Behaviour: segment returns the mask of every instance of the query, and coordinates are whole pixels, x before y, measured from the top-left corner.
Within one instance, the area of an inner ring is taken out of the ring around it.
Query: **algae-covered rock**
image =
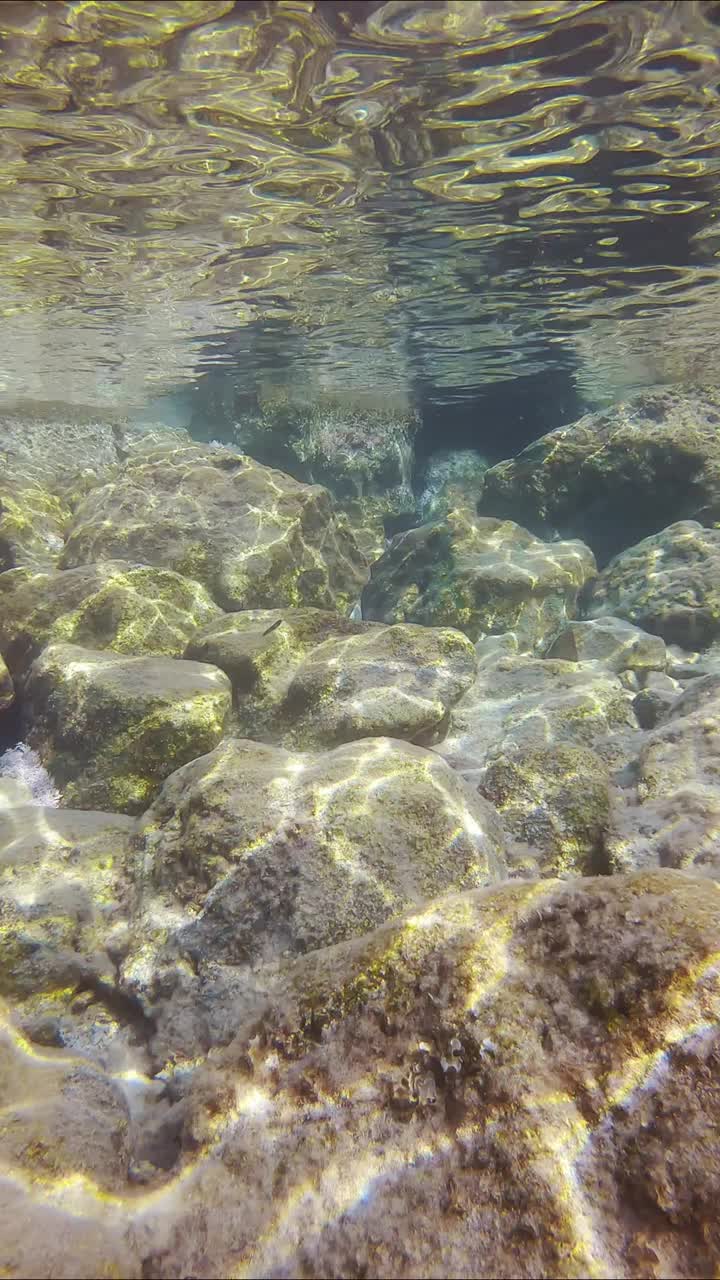
[[[432,454],[424,466],[420,482],[420,494],[418,500],[418,509],[423,522],[445,518],[453,510],[463,509],[476,515],[478,502],[483,492],[483,477],[488,468],[488,462],[475,450],[441,450]]]
[[[663,716],[658,726],[641,740],[635,764],[636,786],[616,794],[608,849],[613,870],[659,865],[700,871],[717,878],[720,870],[720,676],[710,675],[694,681]]]
[[[189,1080],[183,1096],[183,1195],[155,1197],[143,1212],[148,1233],[173,1240],[165,1275],[228,1274],[241,1256],[246,1275],[325,1276],[582,1276],[714,1275],[720,1263],[716,1202],[720,1189],[720,997],[715,973],[720,940],[720,890],[688,874],[657,872],[563,883],[514,884],[442,898],[381,927],[371,936],[297,959],[265,1001],[237,1019],[235,1041]],[[205,1230],[190,1230],[200,1214]]]
[[[487,765],[521,750],[539,750],[560,744],[577,745],[598,751],[606,762],[615,765],[633,754],[638,728],[629,693],[617,677],[593,664],[584,665],[553,659],[539,659],[485,648],[489,642],[482,642],[477,680],[453,709],[446,739],[434,749],[477,786]]]
[[[70,511],[62,499],[51,493],[31,471],[16,469],[2,471],[0,477],[0,572],[23,567],[36,571],[51,569],[56,564],[63,549],[64,538],[70,519]]]
[[[0,810],[0,996],[13,1001],[13,1019],[31,1039],[99,1054],[116,1040],[121,1031],[116,1014],[103,1006],[96,992],[103,986],[109,989],[114,982],[115,965],[127,931],[133,820],[123,815],[42,808],[26,802]],[[88,1000],[78,994],[82,988],[97,995]]]
[[[410,622],[456,627],[474,640],[489,634],[515,632],[522,649],[537,652],[574,614],[580,590],[596,573],[592,553],[579,542],[544,544],[514,522],[470,517],[465,512],[455,512],[442,522],[425,525],[397,536],[381,559],[372,567],[371,578],[363,593],[363,617],[386,622]]]
[[[716,387],[693,391],[649,391],[626,403],[585,416],[571,425],[554,430],[528,446],[517,457],[496,465],[485,473],[481,513],[518,520],[540,536],[578,536],[588,543],[602,564],[628,546],[676,521],[694,519],[709,525],[720,518],[720,393]]]
[[[4,660],[0,656],[0,713],[6,710],[11,706],[14,700],[14,689],[12,679]],[[3,576],[0,575],[0,582]]]
[[[219,742],[231,705],[231,685],[224,673],[206,664],[156,657],[129,657],[60,643],[49,646],[32,665],[26,685],[27,712],[31,727],[29,737],[61,790],[66,805],[130,813],[140,813],[152,799],[164,778],[184,763],[211,750]]]
[[[24,676],[33,660],[48,643],[66,642],[133,655],[181,656],[190,635],[200,626],[221,614],[202,585],[171,571],[122,561],[108,561],[52,573],[32,574],[22,569],[0,575],[0,649],[15,677]]]
[[[548,876],[569,876],[599,874],[608,870],[604,842],[610,815],[609,772],[604,762],[593,750],[574,744],[558,743],[551,747],[519,750],[492,759],[482,773],[479,790],[499,812],[505,827],[517,843],[512,860],[517,871]]]
[[[668,660],[664,642],[659,636],[649,634],[624,619],[610,615],[587,621],[570,621],[547,650],[546,657],[578,662],[595,661],[608,670],[617,673],[624,671],[651,672],[665,672]]]
[[[217,965],[252,965],[328,945],[365,932],[393,914],[442,891],[488,883],[504,874],[504,835],[496,812],[432,752],[387,739],[364,740],[317,756],[294,753],[240,739],[228,739],[214,751],[173,774],[140,824],[145,840],[142,918],[137,929],[137,945],[124,966],[125,981],[153,994],[147,978],[148,965],[158,973],[178,955],[190,960],[200,978]],[[173,922],[165,952],[158,952],[157,920]]]
[[[644,540],[615,557],[594,584],[587,611],[594,617],[616,614],[672,643],[694,650],[703,649],[720,635],[720,529],[706,529],[694,521],[681,521]]]
[[[63,569],[118,557],[170,569],[202,583],[224,610],[303,604],[348,611],[357,598],[367,570],[347,524],[336,516],[328,492],[318,486],[305,485],[226,449],[204,449],[195,445],[172,449],[162,446],[133,454],[111,482],[91,492],[76,509],[61,562]]]
[[[404,738],[425,744],[442,737],[450,708],[473,681],[476,666],[473,646],[461,632],[403,624],[391,627],[349,620],[317,609],[257,610],[226,615],[197,632],[187,647],[186,656],[212,663],[226,671],[233,683],[238,731],[247,736],[303,748],[328,747],[358,738],[381,736]]]

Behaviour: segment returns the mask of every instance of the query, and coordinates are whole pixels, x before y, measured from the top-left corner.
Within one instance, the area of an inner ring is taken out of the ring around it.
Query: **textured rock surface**
[[[602,759],[590,749],[573,744],[557,743],[552,746],[519,750],[492,759],[482,773],[479,790],[500,813],[506,829],[516,840],[508,861],[517,875],[568,876],[603,874],[608,870],[605,843],[610,813],[609,771]]]
[[[570,622],[555,639],[547,651],[546,657],[578,662],[595,661],[608,670],[617,673],[624,671],[653,672],[665,672],[668,661],[664,642],[659,636],[651,635],[623,619],[610,616],[600,616],[597,620]]]
[[[423,521],[442,519],[453,510],[463,509],[474,515],[477,511],[477,505],[483,491],[483,478],[489,464],[474,450],[453,450],[433,452],[423,469],[418,500],[418,510]]]
[[[0,572],[20,567],[26,567],[35,571],[52,568],[56,563],[63,548],[64,537],[70,520],[70,511],[63,501],[53,494],[28,470],[15,467],[2,473],[0,480]]]
[[[680,521],[621,553],[610,563],[594,585],[588,608],[589,613],[598,617],[608,613],[617,614],[672,643],[693,650],[703,649],[720,635],[720,529],[706,529],[694,521]]]
[[[228,450],[189,446],[172,449],[163,446],[134,454],[111,482],[90,492],[76,509],[61,564],[65,568],[112,558],[131,559],[177,571],[204,584],[218,604],[227,609],[307,604],[346,611],[354,604],[366,575],[366,566],[347,524],[336,516],[328,492],[319,487],[305,485]]]
[[[693,868],[715,877],[720,876],[720,675],[709,675],[694,682],[665,714],[657,728],[643,738],[638,754],[633,786],[617,791],[608,846],[611,869],[616,870],[647,866]]]
[[[31,725],[29,740],[36,747],[69,805],[138,814],[149,804],[163,779],[185,762],[212,749],[220,739],[231,705],[231,685],[224,673],[209,665],[157,657],[126,657],[67,644],[50,645],[33,664],[26,684],[27,712]]]
[[[14,696],[14,691],[12,679],[4,660],[0,657],[0,712],[4,711],[13,704]]]
[[[100,993],[114,984],[115,965],[126,944],[130,883],[131,837],[135,829],[133,820],[122,815],[51,809],[21,803],[0,811],[0,996],[13,1001],[13,1020],[31,1040],[101,1055],[116,1052],[121,1028],[115,1015],[101,1003]]]
[[[497,814],[433,753],[385,738],[359,742],[314,757],[233,738],[171,776],[140,826],[145,842],[142,916],[135,945],[123,967],[124,982],[152,1005],[159,1024],[176,1016],[172,998],[160,1002],[176,987],[183,1001],[182,974],[189,958],[195,975],[211,990],[217,965],[252,965],[325,946],[366,932],[388,917],[443,890],[489,883],[504,874],[504,834]],[[211,1037],[227,1038],[228,1004],[194,990],[194,1018],[208,1024],[220,1019]],[[186,1026],[178,1049],[199,1034]]]
[[[591,546],[601,564],[631,544],[675,521],[693,518],[707,525],[720,518],[720,394],[715,388],[695,392],[653,391],[606,411],[588,414],[575,423],[551,432],[527,447],[518,457],[499,464],[486,472],[481,514],[514,518],[541,536],[578,536]]]
[[[457,631],[408,625],[388,626],[354,621],[316,609],[283,610],[256,610],[226,615],[197,632],[188,646],[185,656],[212,663],[225,671],[233,682],[237,728],[242,735],[287,746],[329,747],[358,738],[381,736],[402,738],[427,744],[443,736],[450,708],[474,680],[475,651],[466,637]]]
[[[83,1144],[84,1126],[64,1151],[51,1130],[43,1183],[32,1185],[15,1145],[8,1151],[14,1176],[1,1191],[12,1210],[4,1248],[19,1274],[141,1275],[382,1276],[622,1277],[715,1274],[720,1261],[717,1215],[720,1117],[717,955],[720,948],[720,893],[716,886],[676,871],[655,872],[571,883],[515,884],[440,899],[348,944],[302,957],[276,977],[271,990],[236,1020],[236,1040],[206,1064],[169,1074],[178,1130],[177,1160],[169,1170],[148,1170],[149,1185],[120,1190],[120,1168],[135,1151],[138,1125],[121,1134],[115,1090],[103,1079],[73,1076],[73,1107],[100,1130],[93,1144]],[[20,1071],[2,1073],[22,1102],[44,1096],[61,1098],[68,1063],[28,1061],[19,1049]],[[159,1105],[143,1115],[144,1143],[163,1114]]]
[[[480,518],[473,520],[463,513],[455,513],[442,522],[421,526],[396,537],[382,558],[372,568],[371,579],[363,593],[363,617],[388,622],[410,622],[457,627],[474,640],[488,634],[515,632],[523,650],[539,650],[574,614],[580,589],[595,575],[594,559],[588,548],[577,542],[544,544],[514,522]]]
[[[189,637],[198,628],[221,614],[202,585],[170,571],[119,561],[106,562],[48,574],[31,574],[20,569],[0,575],[0,648],[14,676],[23,676],[34,659],[48,643],[61,641],[134,655],[155,654],[180,657]]]
[[[479,648],[480,658],[477,680],[453,709],[447,737],[435,750],[473,784],[479,785],[486,765],[520,751],[542,749],[562,744],[593,748],[609,763],[615,764],[633,754],[638,728],[629,695],[617,677],[595,666],[509,654],[485,641]]]

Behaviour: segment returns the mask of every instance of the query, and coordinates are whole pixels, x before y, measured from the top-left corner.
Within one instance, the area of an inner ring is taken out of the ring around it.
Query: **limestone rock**
[[[508,858],[517,874],[540,874],[544,876],[570,876],[600,874],[607,872],[605,840],[610,814],[609,771],[603,760],[592,750],[574,744],[559,743],[549,747],[521,749],[492,759],[482,773],[479,790],[497,809],[507,831],[515,838],[516,846]]]
[[[585,415],[579,421],[546,434],[515,457],[490,469],[485,475],[481,514],[515,518],[540,536],[582,537],[603,564],[628,546],[676,521],[695,519],[707,525],[720,518],[720,391],[711,388],[687,392],[672,390],[650,391],[611,409]]]
[[[469,781],[479,786],[485,768],[492,762],[512,755],[517,751],[536,751],[561,744],[582,746],[600,753],[607,764],[614,766],[633,755],[639,729],[631,705],[631,697],[617,677],[593,664],[584,665],[552,659],[537,659],[485,648],[488,642],[483,642],[477,679],[452,710],[447,738],[434,749]]]
[[[686,649],[703,649],[720,636],[720,529],[706,529],[694,521],[680,521],[619,554],[607,567],[594,585],[587,612],[598,618],[609,613],[624,617],[642,628]]]
[[[0,915],[4,924],[0,938],[0,996],[13,1001],[13,1019],[31,1039],[97,1054],[108,1048],[121,1032],[116,1013],[103,1006],[98,993],[114,985],[115,967],[127,930],[133,821],[125,816],[44,808],[24,803],[0,810]],[[77,995],[83,987],[91,999]]]
[[[220,615],[220,611],[200,584],[171,571],[120,561],[108,561],[53,573],[31,574],[20,569],[0,575],[0,649],[16,678],[24,676],[33,660],[49,642],[68,642],[99,650],[107,649],[131,655],[181,656],[190,635],[199,627]]]
[[[720,943],[720,890],[688,874],[657,872],[564,883],[515,884],[447,897],[383,926],[368,937],[302,957],[283,976],[264,1006],[237,1020],[235,1041],[189,1079],[183,1099],[182,1195],[155,1197],[142,1211],[148,1235],[172,1242],[159,1273],[166,1275],[229,1274],[241,1257],[246,1275],[318,1277],[331,1276],[569,1276],[714,1275],[720,1262],[716,1201],[720,1190],[720,1001],[715,969]]]
[[[656,729],[643,738],[636,761],[636,787],[617,793],[608,845],[611,867],[619,870],[656,865],[699,870],[716,878],[720,873],[720,703],[720,676],[712,675],[693,681],[687,691],[665,713]]]
[[[14,468],[3,472],[0,478],[0,574],[8,570],[24,567],[34,571],[50,569],[56,564],[63,549],[64,539],[70,518],[70,511],[61,499],[49,492],[35,476],[24,469]]]
[[[515,631],[522,649],[538,652],[574,614],[580,589],[595,575],[595,564],[590,550],[579,542],[542,543],[514,522],[470,517],[463,512],[451,514],[446,520],[412,529],[394,539],[384,556],[372,567],[371,578],[363,593],[363,617],[386,622],[410,622],[457,627],[474,640],[489,634]]]
[[[255,610],[226,615],[198,631],[187,647],[185,656],[214,664],[226,672],[234,685],[236,724],[242,735],[301,749],[329,747],[358,738],[382,736],[407,739],[426,745],[442,736],[450,709],[472,682],[476,666],[473,646],[461,632],[405,624],[389,627],[378,624],[357,622],[311,608],[280,610]]]
[[[650,671],[665,672],[667,665],[667,656],[664,642],[659,636],[649,634],[624,619],[607,615],[588,621],[570,621],[547,650],[546,657],[578,662],[596,661],[608,670],[617,673],[624,671]]]
[[[211,750],[219,742],[231,705],[231,684],[223,673],[210,665],[157,657],[127,657],[60,643],[47,647],[30,669],[26,688],[27,710],[31,727],[28,741],[37,749],[63,795],[67,806],[95,808],[134,814],[142,811],[151,801],[164,778],[182,764]]]
[[[60,567],[70,568],[104,559],[123,558],[173,570],[204,584],[217,603],[227,610],[306,604],[348,611],[357,598],[367,570],[347,524],[336,516],[326,489],[305,485],[230,451],[190,445],[173,449],[163,446],[133,454],[111,482],[91,492],[76,509]]]
[[[190,959],[194,972],[204,979],[218,965],[253,965],[329,945],[363,933],[395,913],[445,890],[489,883],[504,874],[504,835],[497,813],[432,752],[387,739],[364,740],[313,757],[239,739],[229,739],[208,755],[173,773],[140,825],[145,842],[142,916],[136,925],[137,945],[123,967],[124,981],[152,1002],[154,986],[162,990],[162,963],[175,969],[177,956]],[[226,1025],[227,1008],[220,1005],[216,1013]],[[173,922],[158,934],[157,920]],[[167,932],[167,942],[158,959],[156,954]],[[148,964],[156,976],[148,983]]]
[[[419,513],[423,523],[444,518],[453,510],[463,509],[474,516],[477,512],[477,505],[483,491],[483,478],[489,465],[476,450],[441,450],[432,454],[423,469],[418,500]]]

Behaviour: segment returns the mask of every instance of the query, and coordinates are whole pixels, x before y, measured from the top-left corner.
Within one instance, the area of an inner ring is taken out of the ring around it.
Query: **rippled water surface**
[[[54,2],[1,4],[2,316],[0,375],[5,393],[92,401],[153,395],[218,363],[260,386],[290,375],[315,385],[391,389],[419,379],[439,402],[539,370],[567,367],[587,401],[613,397],[629,386],[707,376],[712,372],[719,305],[720,5],[715,3],[489,0],[234,3],[230,0],[166,0],[162,3]]]

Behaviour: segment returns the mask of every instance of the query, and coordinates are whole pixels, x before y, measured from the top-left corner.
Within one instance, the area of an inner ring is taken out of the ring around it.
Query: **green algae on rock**
[[[366,564],[345,521],[335,513],[329,493],[318,486],[307,486],[231,451],[190,445],[173,449],[163,446],[136,451],[110,482],[89,493],[75,511],[60,566],[66,569],[106,559],[121,558],[170,569],[202,583],[220,606],[228,610],[305,604],[348,611],[355,602],[366,576]]]
[[[329,747],[358,738],[381,736],[407,739],[426,745],[443,735],[450,708],[473,681],[476,666],[474,648],[461,632],[403,624],[391,627],[346,619],[317,609],[255,610],[226,615],[202,629],[190,640],[185,656],[213,663],[228,673],[234,686],[236,724],[241,734],[301,749]]]
[[[365,740],[316,755],[293,753],[241,739],[226,739],[215,751],[175,772],[139,825],[145,842],[142,915],[136,927],[137,944],[123,965],[124,982],[152,1001],[153,983],[168,965],[171,974],[190,960],[195,974],[203,981],[220,965],[254,965],[322,947],[366,932],[388,917],[446,889],[475,886],[498,880],[504,873],[504,834],[497,813],[432,752],[390,739]],[[227,1039],[226,1012],[221,1001],[213,1014],[209,1004],[204,1017],[218,1017]],[[152,921],[173,921],[168,938]],[[156,1013],[173,1018],[172,997]]]
[[[613,408],[585,415],[575,423],[554,430],[528,446],[516,457],[500,463],[486,472],[480,509],[483,514],[516,519],[540,536],[569,535],[582,538],[592,548],[601,564],[635,542],[678,520],[695,519],[707,525],[720,520],[720,390],[709,387],[695,391],[651,390]]]
[[[617,673],[624,671],[649,672],[666,672],[668,660],[665,645],[660,636],[650,634],[624,619],[607,614],[592,620],[569,622],[552,643],[546,653],[546,657],[578,662],[596,661],[607,670]]]
[[[90,1009],[77,993],[83,988],[97,991],[102,984],[109,990],[115,981],[115,965],[127,930],[133,821],[124,815],[42,808],[21,798],[11,809],[0,810],[0,995],[13,1001],[13,1020],[30,1039],[95,1053],[106,1043],[116,1038],[120,1030],[115,1018],[97,1001]]]
[[[540,651],[575,613],[579,592],[596,574],[593,554],[579,541],[544,543],[513,522],[471,517],[465,512],[454,512],[444,521],[421,526],[396,537],[380,560],[372,566],[370,581],[363,592],[363,617],[384,622],[409,622],[455,627],[474,640],[490,634],[514,632],[523,651]]]
[[[546,877],[602,874],[608,870],[605,845],[610,813],[609,773],[605,762],[592,750],[580,745],[560,742],[551,746],[521,749],[492,758],[482,773],[479,790],[497,809],[507,830],[516,840],[517,846],[507,857],[515,872]]]
[[[148,655],[181,656],[187,640],[196,628],[219,616],[221,611],[201,585],[171,571],[122,561],[108,561],[61,571],[34,575],[20,569],[0,575],[0,649],[15,676],[24,676],[34,659],[49,642],[68,642],[99,650],[109,649],[119,653],[138,656]]]
[[[64,539],[70,519],[70,510],[61,499],[49,492],[33,474],[17,470],[5,471],[0,480],[0,573],[7,570],[24,567],[34,571],[48,570],[55,566],[63,549]]]
[[[61,791],[66,805],[134,814],[142,811],[152,800],[164,778],[186,762],[213,749],[221,738],[231,705],[231,686],[225,674],[210,665],[161,657],[127,657],[58,642],[45,649],[30,670],[26,686],[27,709],[30,725],[29,740],[37,749]]]
[[[686,520],[678,522],[622,552],[613,559],[594,584],[588,606],[589,615],[600,618],[609,613],[621,616],[670,643],[697,650],[707,647],[720,636],[720,528],[706,529],[695,521]]]
[[[149,1239],[171,1239],[164,1274],[292,1275],[311,1280],[330,1275],[414,1277],[522,1275],[629,1280],[647,1269],[638,1259],[662,1258],[662,1273],[700,1278],[716,1273],[720,1260],[716,1197],[720,1190],[720,1115],[717,959],[720,949],[720,889],[680,871],[657,871],[580,881],[506,885],[439,898],[359,939],[300,957],[277,974],[266,996],[244,1006],[239,991],[234,1042],[179,1079],[182,1153],[166,1191],[122,1208],[126,1222],[140,1214]],[[93,1197],[82,1202],[93,1218]]]

